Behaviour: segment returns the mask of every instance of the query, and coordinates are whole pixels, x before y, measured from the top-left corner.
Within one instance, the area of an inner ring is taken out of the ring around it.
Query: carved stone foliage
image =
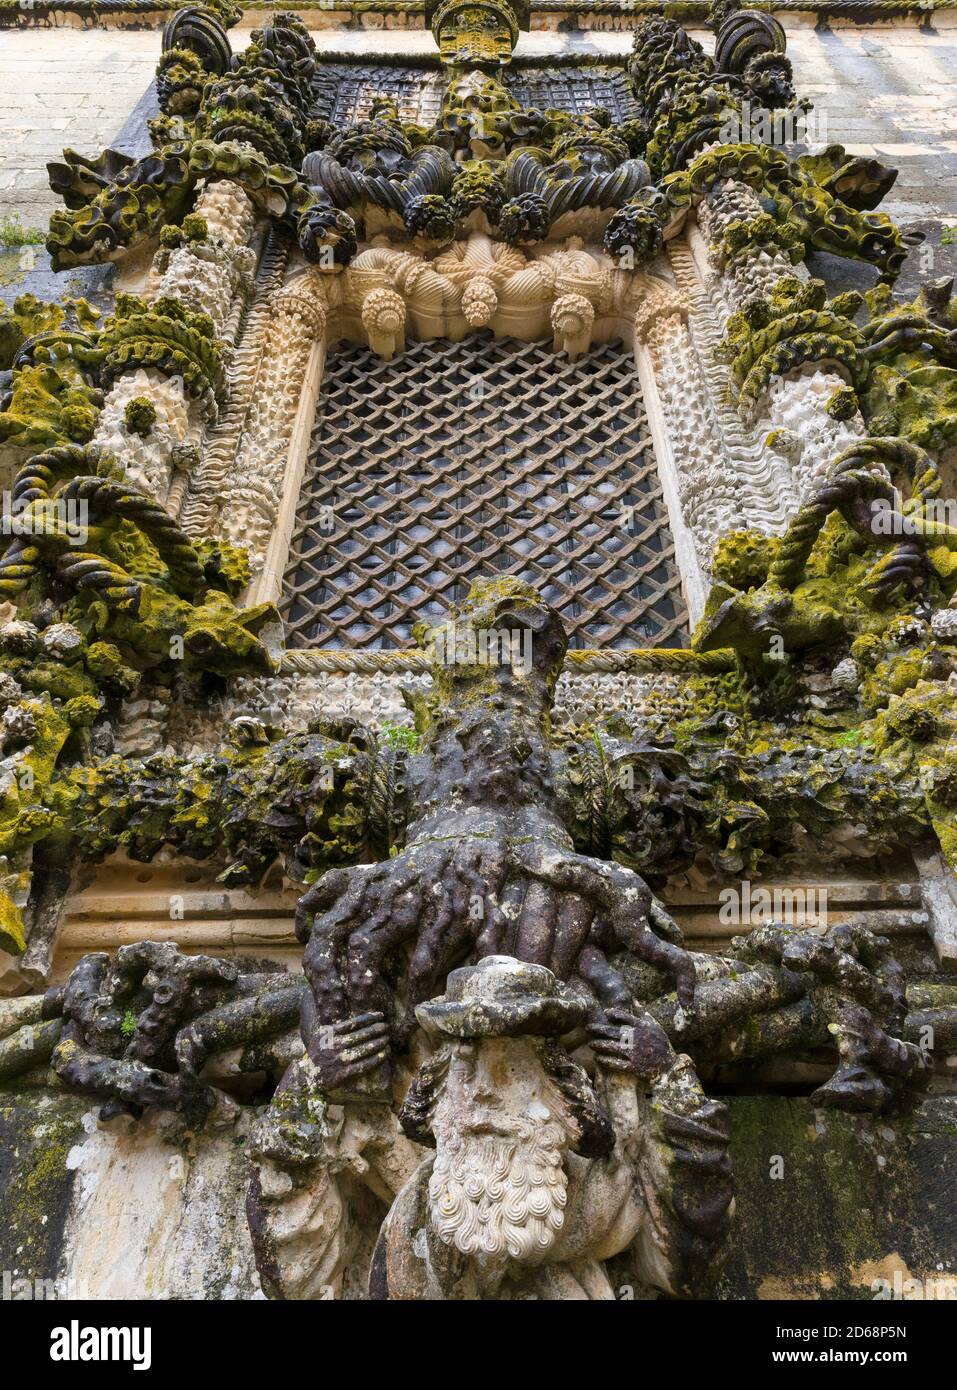
[[[298,18],[277,14],[233,57],[221,14],[190,6],[166,30],[151,156],[65,154],[50,176],[63,201],[47,242],[57,267],[154,252],[143,294],[119,296],[108,317],[23,302],[0,322],[12,372],[0,420],[21,465],[13,496],[29,523],[0,554],[0,595],[22,606],[0,623],[0,944],[42,979],[72,869],[121,850],[142,861],[164,850],[214,862],[224,893],[258,886],[278,860],[297,887],[301,976],[149,942],[81,959],[63,984],[2,1025],[0,1081],[49,1065],[65,1088],[101,1101],[103,1123],[171,1109],[191,1127],[226,1119],[232,1101],[261,1100],[247,1210],[263,1287],[274,1298],[347,1292],[382,1299],[612,1298],[619,1273],[649,1295],[706,1296],[725,1258],[731,1195],[727,1115],[705,1089],[715,1068],[810,1054],[824,1073],[813,1103],[881,1115],[911,1106],[933,1069],[926,1022],[887,940],[858,919],[810,933],[765,923],[714,955],[692,951],[658,896],[671,873],[709,866],[739,874],[787,852],[851,836],[875,855],[938,844],[954,865],[957,533],[933,511],[954,429],[955,320],[948,284],[929,286],[908,306],[890,298],[907,243],[877,206],[894,172],[835,147],[804,157],[726,134],[747,103],[787,111],[795,100],[778,22],[716,0],[714,60],[671,18],[640,23],[629,68],[635,107],[619,113],[524,106],[500,77],[525,16],[496,0],[448,0],[429,9],[445,74],[439,101],[413,124],[386,98],[340,129],[315,114],[321,56]],[[460,339],[480,328],[575,357],[625,332],[654,368],[682,518],[717,579],[691,651],[668,652],[643,697],[640,730],[575,701],[575,737],[560,737],[554,707],[569,636],[556,609],[525,582],[482,574],[442,623],[420,629],[409,725],[376,730],[321,714],[293,733],[268,718],[280,628],[271,602],[237,602],[255,565],[267,586],[280,574],[326,345],[344,338],[389,359],[415,341]],[[209,710],[232,678],[259,675],[259,697],[208,750],[189,757],[163,745],[174,702]],[[864,261],[881,279],[869,294],[833,295],[795,269],[811,249]],[[931,1021],[943,1041],[957,1040],[949,999]]]
[[[98,162],[72,156],[54,175],[70,209],[51,224],[50,249],[63,265],[112,255],[149,237],[180,210],[201,178],[237,178],[259,207],[294,231],[305,254],[327,271],[355,255],[357,227],[368,237],[383,230],[440,244],[451,240],[474,217],[515,245],[570,233],[604,234],[606,250],[637,263],[649,260],[718,181],[731,177],[773,197],[780,213],[777,237],[789,252],[814,247],[874,262],[891,281],[904,257],[900,237],[887,218],[870,211],[889,186],[890,173],[834,151],[796,161],[764,144],[727,143],[728,121],[741,118],[745,103],[763,113],[790,100],[789,69],[777,21],[743,12],[724,16],[719,39],[720,71],[675,21],[650,17],[637,28],[631,72],[639,117],[615,122],[599,107],[585,113],[522,107],[493,73],[510,55],[521,19],[504,3],[436,5],[432,18],[448,76],[438,118],[431,126],[404,123],[391,96],[374,102],[368,117],[341,130],[309,116],[318,56],[304,27],[293,16],[276,15],[227,71],[210,15],[197,22],[193,47],[174,47],[181,92],[171,78],[169,99],[185,109],[153,123],[158,153],[135,165],[110,152]],[[210,75],[193,112],[196,65],[207,61]]]
[[[354,725],[284,740],[255,720],[237,722],[231,759],[216,755],[188,771],[151,759],[139,768],[107,763],[99,786],[81,769],[49,789],[50,803],[91,853],[137,836],[136,853],[147,858],[165,839],[209,855],[225,836],[237,855],[226,882],[255,881],[280,848],[301,882],[309,866],[330,869],[301,896],[296,923],[305,946],[304,979],[245,973],[228,963],[145,942],[108,961],[88,956],[45,1002],[39,1047],[67,1086],[105,1101],[104,1119],[150,1107],[178,1109],[191,1124],[223,1109],[215,1090],[249,1071],[287,1067],[253,1143],[249,1216],[264,1286],[276,1297],[318,1298],[367,1258],[371,1297],[607,1297],[612,1293],[607,1259],[615,1254],[646,1290],[694,1297],[706,1292],[720,1267],[727,1234],[730,1174],[722,1106],[709,1099],[696,1073],[702,1062],[827,1047],[836,1064],[817,1104],[881,1112],[906,1103],[926,1075],[926,1056],[910,1039],[920,1026],[887,943],[858,923],[817,936],[771,925],[757,928],[721,957],[694,953],[635,867],[650,852],[658,869],[680,862],[713,833],[718,802],[744,778],[761,779],[760,760],[731,771],[730,747],[716,749],[726,791],[694,779],[681,755],[614,739],[576,750],[553,745],[551,707],[566,637],[555,615],[525,586],[502,582],[475,585],[467,605],[427,636],[434,672],[431,693],[419,697],[420,745],[410,750],[378,743]],[[38,1040],[31,1022],[0,1043],[0,1075],[9,1078],[37,1064]],[[783,590],[814,545],[811,518],[802,518],[774,580]],[[846,469],[839,490],[819,500],[813,526],[834,503],[853,507],[862,479]],[[207,1060],[240,1049],[245,1060],[211,1089],[198,1070]],[[813,823],[809,802],[767,789],[768,811]],[[512,654],[505,661],[482,658],[482,634],[508,632]],[[301,1055],[289,1040],[292,1018],[300,1007]],[[134,780],[167,778],[167,792]],[[747,839],[747,817],[728,842]],[[880,802],[861,787],[861,807]]]

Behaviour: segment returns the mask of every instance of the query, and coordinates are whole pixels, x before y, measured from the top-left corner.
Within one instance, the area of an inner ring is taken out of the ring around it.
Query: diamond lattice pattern
[[[404,647],[411,644],[413,622],[441,620],[479,575],[513,575],[531,582],[562,615],[575,647],[684,646],[687,641],[687,618],[647,425],[631,357],[619,343],[600,345],[573,363],[555,354],[549,345],[500,340],[483,331],[455,344],[444,341],[415,343],[389,363],[358,347],[348,347],[328,360],[296,522],[283,602],[289,647]]]

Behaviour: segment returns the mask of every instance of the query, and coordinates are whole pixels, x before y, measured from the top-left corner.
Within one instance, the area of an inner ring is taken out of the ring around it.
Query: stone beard
[[[469,1256],[511,1257],[525,1263],[536,1263],[550,1251],[564,1223],[568,1180],[564,1159],[572,1138],[569,1122],[563,1118],[514,1120],[507,1133],[457,1129],[451,1111],[439,1098],[431,1122],[437,1150],[428,1187],[431,1226],[439,1238]],[[563,1116],[564,1107],[557,1088],[553,1088],[550,1110],[542,1106],[543,1115]]]

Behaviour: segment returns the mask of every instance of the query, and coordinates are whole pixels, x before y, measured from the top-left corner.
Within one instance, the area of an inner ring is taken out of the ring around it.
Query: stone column
[[[742,421],[734,409],[728,415],[725,432],[729,455],[735,458],[744,478],[750,475],[752,500],[745,523],[777,535],[841,451],[867,432],[859,413],[846,421],[836,421],[825,410],[832,393],[847,383],[836,373],[811,364],[792,375],[773,382],[759,419]],[[697,208],[697,224],[690,227],[682,266],[671,257],[677,275],[684,275],[690,286],[696,273],[699,283],[696,299],[698,336],[713,360],[714,392],[719,415],[722,401],[734,400],[728,374],[712,355],[730,315],[755,296],[768,297],[782,277],[810,278],[804,264],[793,264],[783,252],[751,247],[725,263],[714,252],[731,223],[752,221],[765,213],[757,194],[741,183],[728,179],[714,188]]]
[[[135,368],[120,375],[108,393],[93,441],[119,459],[131,481],[153,498],[175,509],[182,482],[170,493],[171,485],[178,471],[184,482],[187,471],[197,462],[204,432],[213,417],[209,404],[187,396],[179,377],[169,377],[153,369]],[[210,315],[217,338],[222,338],[237,297],[248,292],[256,256],[248,245],[255,219],[253,204],[241,188],[227,180],[210,185],[197,199],[194,216],[201,216],[207,224],[207,239],[158,253],[143,297],[151,301],[163,297],[176,298],[189,310]],[[140,434],[128,426],[125,416],[127,404],[138,397],[150,400],[157,417],[146,433]]]
[[[266,356],[255,389],[232,472],[220,501],[219,515],[210,531],[247,550],[253,571],[255,600],[277,595],[307,452],[324,360],[327,308],[323,274],[310,269],[297,276],[276,293],[271,303],[271,317]]]

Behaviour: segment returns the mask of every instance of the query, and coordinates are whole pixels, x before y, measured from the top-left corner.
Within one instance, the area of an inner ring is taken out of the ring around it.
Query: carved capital
[[[313,337],[321,336],[325,329],[327,318],[326,296],[321,276],[316,272],[309,270],[291,281],[277,292],[273,300],[273,311],[275,315],[299,321],[304,329]]]
[[[566,293],[554,300],[551,311],[551,324],[554,331],[554,345],[556,351],[565,350],[569,358],[573,359],[586,351],[590,345],[595,316],[595,310],[590,300],[578,293]]]

